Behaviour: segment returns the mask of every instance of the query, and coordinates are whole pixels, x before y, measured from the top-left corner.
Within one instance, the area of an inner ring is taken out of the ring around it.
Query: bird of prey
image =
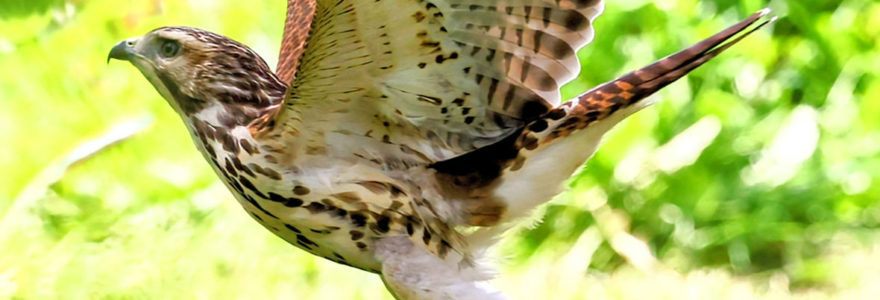
[[[181,116],[196,145],[246,211],[263,226],[290,243],[315,255],[379,275],[397,299],[504,299],[503,295],[485,284],[492,274],[484,262],[485,252],[511,224],[558,193],[563,182],[592,156],[603,134],[621,120],[648,105],[647,97],[709,60],[768,22],[766,9],[689,48],[595,88],[569,101],[562,101],[558,88],[576,77],[580,70],[576,52],[593,39],[593,21],[604,9],[602,0],[288,0],[287,16],[278,66],[274,72],[252,49],[226,37],[191,27],[160,27],[143,36],[122,41],[111,50],[109,57],[131,62]]]

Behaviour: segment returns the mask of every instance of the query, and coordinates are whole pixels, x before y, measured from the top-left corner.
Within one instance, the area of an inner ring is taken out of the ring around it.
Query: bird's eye
[[[179,54],[180,49],[180,45],[177,41],[167,40],[162,43],[161,47],[160,52],[163,57],[168,58],[173,57]]]

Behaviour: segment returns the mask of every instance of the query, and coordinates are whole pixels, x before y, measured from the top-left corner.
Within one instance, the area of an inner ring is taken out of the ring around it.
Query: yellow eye
[[[178,42],[171,40],[167,40],[162,43],[160,51],[161,56],[168,58],[173,57],[178,55],[180,51],[180,45]]]

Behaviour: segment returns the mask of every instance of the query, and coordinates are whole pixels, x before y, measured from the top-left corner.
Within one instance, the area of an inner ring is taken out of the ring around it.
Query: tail
[[[601,85],[554,109],[528,125],[514,136],[474,152],[474,157],[463,156],[444,163],[451,164],[456,163],[465,169],[480,170],[497,170],[501,172],[472,172],[469,176],[479,175],[481,184],[486,188],[492,202],[503,208],[503,215],[492,219],[494,224],[512,220],[524,216],[536,206],[549,200],[559,192],[562,183],[592,156],[605,132],[625,117],[646,106],[644,99],[688,73],[732,46],[750,34],[776,19],[763,19],[770,11],[765,9],[705,40],[645,67]],[[449,175],[465,178],[466,173]],[[484,178],[490,173],[493,178]]]

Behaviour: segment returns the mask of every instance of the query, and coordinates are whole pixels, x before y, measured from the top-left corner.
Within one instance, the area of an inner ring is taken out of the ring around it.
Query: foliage
[[[771,1],[619,0],[608,3],[605,14],[597,20],[597,39],[579,54],[584,67],[581,76],[563,90],[569,97],[691,44],[769,4],[783,18],[655,96],[658,104],[633,116],[608,135],[598,153],[570,183],[571,189],[543,209],[544,221],[517,231],[498,250],[511,257],[500,285],[509,290],[578,299],[587,295],[604,298],[645,298],[625,287],[642,285],[669,298],[682,298],[690,288],[702,295],[733,294],[745,284],[751,296],[773,298],[786,297],[789,286],[807,289],[804,298],[829,296],[859,297],[841,290],[872,289],[864,280],[880,280],[879,265],[854,263],[880,258],[873,237],[880,221],[880,123],[875,120],[880,113],[880,47],[880,3],[868,0]],[[239,298],[388,299],[378,278],[306,255],[277,239],[243,214],[195,150],[177,116],[134,68],[116,63],[105,65],[106,53],[118,41],[163,25],[190,25],[220,32],[252,46],[273,65],[282,28],[283,1],[30,1],[0,0],[0,140],[5,140],[0,163],[0,299],[105,298]],[[35,195],[23,192],[41,184],[42,174],[81,144],[130,119],[152,121],[150,129],[72,166],[61,179]],[[525,292],[536,281],[542,288]]]

